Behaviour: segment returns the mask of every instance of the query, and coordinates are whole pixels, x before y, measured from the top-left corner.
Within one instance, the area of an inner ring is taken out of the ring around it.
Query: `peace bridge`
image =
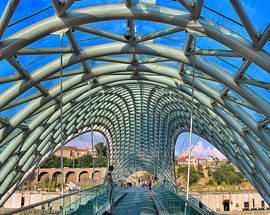
[[[126,191],[119,187],[115,194],[122,209],[128,206],[136,198],[136,205],[129,214],[140,213],[139,208],[148,208],[144,213],[187,214],[213,214],[204,205],[189,196],[189,186],[185,187],[186,194],[179,194],[175,185],[174,150],[176,139],[182,133],[187,131],[198,135],[211,143],[233,163],[256,189],[268,204],[270,203],[270,94],[270,49],[269,45],[270,29],[269,5],[268,1],[236,0],[207,1],[199,0],[123,0],[95,1],[57,0],[32,2],[28,0],[5,0],[0,2],[2,15],[0,21],[0,62],[1,66],[0,95],[0,206],[4,204],[10,197],[39,166],[51,155],[69,141],[82,134],[91,131],[99,131],[107,138],[109,163],[115,166],[114,180],[121,180],[138,171],[148,171],[164,182],[161,187],[147,194],[141,190]],[[107,201],[103,185],[90,189],[61,195],[58,199],[47,200],[20,210],[38,210],[44,213],[81,214],[94,214],[106,209]],[[61,179],[64,184],[63,169]],[[121,214],[117,207],[115,213]]]

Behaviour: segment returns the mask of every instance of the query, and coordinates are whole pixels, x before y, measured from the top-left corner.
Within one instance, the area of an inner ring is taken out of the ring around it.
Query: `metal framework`
[[[62,110],[64,138],[65,142],[91,129],[90,122],[94,124],[93,129],[104,133],[108,141],[110,163],[114,165],[119,179],[126,177],[139,170],[146,170],[160,177],[175,182],[174,162],[174,146],[178,135],[189,130],[190,111],[192,96],[192,77],[190,70],[194,65],[194,97],[193,132],[199,135],[210,142],[236,165],[269,204],[270,200],[270,134],[269,130],[270,114],[270,85],[268,81],[248,77],[247,71],[252,65],[268,78],[270,71],[270,51],[263,48],[270,38],[270,23],[263,33],[257,33],[239,0],[229,0],[232,6],[242,23],[249,37],[244,37],[229,29],[201,16],[204,0],[198,0],[193,4],[187,0],[178,0],[174,3],[179,6],[180,10],[152,4],[145,5],[131,0],[127,0],[122,3],[92,6],[90,1],[88,6],[73,10],[72,7],[79,8],[83,1],[68,0],[64,1],[55,0],[51,1],[55,14],[29,26],[15,29],[11,36],[5,37],[5,31],[20,1],[10,0],[0,20],[0,60],[16,72],[9,75],[1,75],[0,82],[5,89],[0,88],[0,205],[4,203],[25,179],[49,156],[61,145],[60,140],[61,125],[60,102],[60,55],[61,47],[50,47],[50,41],[56,38],[53,33],[65,29],[65,37],[69,45],[63,48],[63,89]],[[128,21],[125,34],[113,33],[90,25],[105,21],[110,22],[116,20]],[[135,20],[160,23],[169,27],[146,34],[141,34],[135,27]],[[193,37],[215,41],[226,48],[192,49]],[[186,39],[183,50],[172,45],[155,41],[176,34]],[[94,35],[104,38],[97,45],[79,45],[78,34],[90,38]],[[235,67],[234,61],[240,65],[234,73],[228,68],[228,63]],[[28,72],[24,61],[37,65]],[[91,67],[92,62],[98,62],[98,65]],[[45,47],[38,47],[46,40]],[[89,91],[89,80],[92,86]]]

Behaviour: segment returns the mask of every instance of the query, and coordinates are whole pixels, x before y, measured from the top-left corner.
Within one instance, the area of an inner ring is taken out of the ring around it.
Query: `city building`
[[[87,154],[89,154],[96,158],[98,155],[98,153],[96,149],[87,148],[81,149],[74,147],[66,146],[68,147],[63,147],[63,157],[70,159],[75,158],[81,157]],[[54,155],[60,157],[61,155],[61,150],[59,150],[55,152]]]

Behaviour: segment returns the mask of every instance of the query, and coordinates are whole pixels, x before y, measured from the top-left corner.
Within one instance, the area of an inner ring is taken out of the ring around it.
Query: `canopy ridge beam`
[[[219,83],[217,80],[208,75],[204,73],[194,72],[194,77],[197,78],[203,79]],[[187,70],[182,71],[184,72],[179,72],[180,75],[187,75],[192,77],[192,74]]]
[[[71,70],[64,72],[63,71],[62,77],[67,77],[74,76],[82,74],[86,74],[85,73],[82,69],[77,69],[79,70]],[[58,74],[52,74],[52,75],[46,78],[45,80],[49,80],[58,79],[60,78],[60,75]]]
[[[234,9],[244,26],[246,30],[249,35],[250,39],[252,40],[255,46],[257,46],[259,41],[257,36],[256,31],[253,26],[248,16],[245,12],[240,1],[238,0],[230,0],[230,2]]]
[[[12,102],[8,105],[2,108],[2,111],[4,111],[14,107],[25,103],[33,100],[34,99],[38,98],[43,95],[39,92],[33,95],[30,95],[24,98],[20,99],[17,100]]]
[[[201,14],[201,10],[203,5],[203,1],[205,0],[196,0],[195,8],[194,15],[195,19],[199,18]]]
[[[191,4],[192,3],[188,1],[190,0],[177,0],[182,6],[192,14],[194,14],[195,10],[195,6]]]
[[[3,13],[0,20],[0,41],[3,35],[4,34],[9,22],[11,19],[20,1],[21,0],[9,0]]]
[[[1,117],[0,118],[0,123],[4,125],[6,127],[12,127],[12,126],[8,120]],[[27,130],[30,128],[26,125],[24,124],[20,124],[15,127],[18,128],[22,130]]]
[[[138,60],[139,65],[140,64],[154,63],[161,62],[165,62],[170,61],[172,60],[164,57],[154,57],[152,58],[143,58]]]
[[[85,25],[78,25],[80,26],[73,27],[73,28],[82,32],[83,32],[99,36],[110,39],[115,40],[121,42],[128,43],[128,42],[123,36],[109,32],[99,29],[95,28]]]
[[[265,30],[260,39],[258,43],[258,49],[264,48],[263,47],[266,43],[267,41],[270,37],[270,25],[269,23]]]
[[[184,50],[184,54],[187,55],[191,48],[191,45],[193,40],[193,36],[190,34],[188,34],[185,45]],[[184,63],[180,63],[179,68],[179,73],[183,72],[184,67]]]
[[[104,56],[106,57],[101,57],[93,58],[93,60],[98,61],[110,62],[119,63],[130,64],[131,62],[131,60],[129,59],[124,58],[110,57]]]
[[[61,52],[61,48],[23,48],[15,53],[15,55],[38,55],[56,54],[60,54]],[[71,48],[63,47],[62,52],[62,53],[69,54],[73,53],[73,50]]]
[[[270,122],[270,119],[265,119],[260,121],[259,121],[257,125],[259,127],[257,128],[262,128],[267,126]]]
[[[248,60],[245,59],[243,64],[241,65],[240,69],[239,69],[234,77],[234,81],[235,81],[242,77],[243,75],[251,64],[251,62],[252,61]],[[220,95],[221,97],[221,98],[226,96],[230,90],[230,88],[226,87],[221,91]]]
[[[131,36],[128,40],[127,36],[126,39],[129,41],[129,45],[130,43],[132,49],[134,50],[134,47],[136,44],[136,39],[137,41],[136,35],[136,31],[135,24],[133,19],[128,19],[127,22],[127,31],[126,33],[130,32]],[[138,62],[138,58],[135,52],[136,51],[133,51],[131,55],[132,63],[134,65],[136,65]]]
[[[106,57],[100,57],[94,58],[92,59],[98,61],[111,62],[118,63],[131,64],[132,62],[131,60],[126,58],[110,57],[104,56]],[[143,58],[138,60],[137,63],[140,64],[155,63],[160,62],[164,62],[171,61],[170,59],[163,57],[154,57],[152,58]]]
[[[60,0],[51,0],[53,6],[55,10],[57,16],[61,16],[65,14],[63,13],[67,12],[65,11],[69,9],[76,0],[66,0],[63,2],[58,1]]]
[[[243,78],[244,73],[245,73],[251,64],[252,62],[251,60],[244,58],[244,63],[242,64],[240,68],[237,72],[234,78],[234,81],[236,81]],[[268,24],[268,25],[264,32],[259,40],[259,42],[257,46],[255,47],[257,50],[261,50],[266,43],[268,39],[270,36],[270,24]],[[226,96],[230,89],[227,87],[223,89],[220,95],[222,97]]]
[[[72,33],[72,30],[71,29],[67,31],[66,34],[67,37],[70,43],[75,54],[78,55],[80,54],[80,49],[77,43],[76,42],[74,37]],[[83,69],[85,73],[90,73],[90,69],[91,70],[89,66],[85,61],[81,61],[81,64]]]
[[[129,7],[133,4],[133,0],[124,0],[125,5],[128,7]]]
[[[16,70],[22,77],[23,78],[26,80],[31,80],[31,77],[27,71],[23,68],[19,62],[12,57],[9,57],[6,59],[11,66],[16,69]],[[41,85],[40,83],[35,83],[34,86],[45,96],[49,96],[50,98],[50,96],[47,90],[42,86]],[[57,98],[55,98],[53,99],[57,102],[59,102]]]
[[[242,100],[243,99],[236,98],[232,96],[226,96],[226,98],[235,103],[241,105],[250,109],[256,112],[258,112],[258,110],[252,105],[251,105],[248,103]]]
[[[24,79],[16,74],[14,75],[7,76],[5,77],[1,77],[0,80],[0,84],[8,83],[21,80]]]
[[[228,57],[232,57],[241,58],[241,56],[237,53],[235,51],[229,50],[222,50],[208,49],[204,49],[196,48],[195,50],[191,50],[188,54],[193,55],[198,55],[211,56]]]
[[[269,89],[270,91],[270,86],[269,82],[260,81],[260,80],[251,79],[243,78],[245,79],[241,79],[237,81],[237,82],[250,85],[263,88],[265,89]]]
[[[139,37],[137,41],[138,43],[147,41],[157,38],[164,36],[170,35],[176,33],[183,31],[184,31],[184,28],[178,27],[172,26],[174,27],[171,27],[164,29],[154,32],[144,35],[141,37]]]

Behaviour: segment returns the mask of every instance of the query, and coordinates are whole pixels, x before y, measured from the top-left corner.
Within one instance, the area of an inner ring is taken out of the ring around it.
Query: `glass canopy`
[[[1,70],[0,87],[0,205],[4,203],[20,184],[45,160],[61,146],[61,139],[65,142],[83,133],[93,130],[101,131],[106,137],[109,145],[109,162],[115,166],[117,178],[122,179],[139,170],[144,170],[175,183],[174,161],[174,146],[178,135],[189,130],[192,105],[194,109],[193,116],[194,121],[193,132],[208,140],[234,163],[254,186],[266,201],[270,203],[270,56],[270,5],[268,1],[212,0],[143,0],[139,1],[127,0],[123,1],[109,0],[61,0],[42,1],[18,0],[2,0],[0,4],[0,66]]]

